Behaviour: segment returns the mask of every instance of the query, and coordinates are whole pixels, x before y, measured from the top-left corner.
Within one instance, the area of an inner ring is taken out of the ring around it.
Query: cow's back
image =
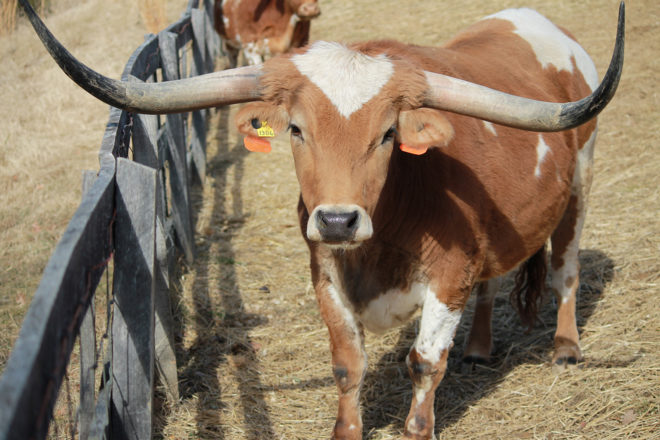
[[[383,191],[381,217],[376,214],[374,224],[384,224],[382,238],[414,255],[423,249],[428,256],[432,247],[448,249],[473,240],[473,252],[484,255],[483,279],[495,276],[512,269],[542,246],[567,205],[578,153],[595,132],[596,119],[574,129],[555,133],[535,133],[502,126],[449,112],[444,114],[455,130],[454,140],[445,148],[430,150],[423,159],[394,152],[388,183]],[[523,9],[504,11],[481,21],[462,32],[441,48],[426,48],[387,41],[368,43],[370,51],[385,51],[395,58],[403,58],[423,69],[456,77],[516,95],[544,101],[559,102],[575,101],[589,95],[597,82],[596,68],[582,48],[569,36],[535,11]],[[396,225],[386,223],[393,218],[405,218],[407,222]],[[475,236],[487,238],[478,245]],[[517,26],[531,25],[521,30]]]

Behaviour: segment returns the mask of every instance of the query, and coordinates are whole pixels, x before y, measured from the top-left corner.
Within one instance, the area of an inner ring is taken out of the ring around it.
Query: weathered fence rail
[[[148,439],[152,433],[152,406],[155,366],[172,399],[178,399],[176,367],[169,300],[169,277],[178,253],[190,261],[195,256],[189,188],[192,181],[204,180],[207,110],[165,116],[131,114],[112,108],[100,150],[100,171],[84,173],[83,199],[47,264],[0,382],[0,439],[41,439],[46,437],[56,401],[76,339],[80,336],[81,377],[78,416],[79,438]],[[157,35],[149,36],[128,61],[121,79],[131,81],[164,81],[211,72],[220,49],[220,41],[213,28],[212,0],[190,0],[182,18]],[[98,354],[93,313],[93,299],[99,280],[112,265],[111,327],[103,352]],[[98,367],[102,367],[101,382],[95,376]]]

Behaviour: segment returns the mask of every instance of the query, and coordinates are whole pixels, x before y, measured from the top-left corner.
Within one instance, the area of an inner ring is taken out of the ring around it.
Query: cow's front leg
[[[407,358],[407,364],[413,384],[413,396],[410,411],[405,424],[404,439],[429,439],[434,438],[434,404],[435,390],[443,377],[446,369],[448,352],[452,345],[452,341],[463,310],[451,310],[430,288],[426,294],[422,312],[419,333]]]
[[[332,359],[332,370],[339,393],[338,412],[332,439],[353,440],[362,439],[362,422],[359,404],[360,392],[367,366],[366,353],[364,349],[364,336],[362,328],[356,320],[351,309],[345,305],[337,288],[328,282],[319,284],[316,288],[317,298],[322,316],[329,330]]]

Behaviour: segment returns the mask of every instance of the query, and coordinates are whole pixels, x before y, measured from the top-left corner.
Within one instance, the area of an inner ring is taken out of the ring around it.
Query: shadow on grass
[[[489,364],[470,373],[461,373],[462,350],[470,328],[472,317],[473,297],[469,303],[454,340],[455,344],[449,355],[447,372],[436,392],[435,406],[436,410],[436,433],[440,432],[458,421],[473,404],[494,391],[512,369],[519,365],[549,363],[552,353],[557,308],[553,299],[543,307],[536,325],[530,332],[526,333],[508,301],[508,293],[511,283],[506,281],[495,301],[493,321],[494,352]],[[365,378],[363,400],[363,416],[366,439],[369,432],[394,423],[395,429],[402,432],[412,397],[412,385],[406,369],[405,358],[415,339],[418,323],[414,321],[402,329],[398,340],[393,349],[381,357]],[[598,250],[581,250],[580,255],[580,289],[577,306],[578,328],[582,329],[594,312],[607,284],[612,280],[614,264],[611,259]],[[606,368],[610,366],[621,366],[590,360],[587,352],[585,365],[595,365]]]
[[[233,237],[239,234],[244,224],[246,215],[243,211],[242,186],[244,159],[247,153],[241,142],[231,144],[228,137],[229,109],[223,107],[212,121],[218,125],[214,128],[219,151],[213,156],[207,158],[207,175],[214,177],[211,220],[207,231],[202,232],[209,238],[197,244],[196,273],[192,291],[192,310],[186,310],[196,338],[188,350],[179,345],[178,360],[181,401],[196,399],[197,413],[195,439],[222,439],[227,437],[229,421],[222,419],[222,410],[226,405],[223,400],[223,392],[217,378],[218,367],[231,361],[240,396],[241,412],[245,416],[241,428],[245,433],[247,439],[255,440],[273,438],[274,434],[260,383],[259,363],[249,335],[253,328],[263,324],[266,318],[246,312],[237,279],[235,253],[232,242]],[[202,196],[200,190],[194,190],[193,203],[202,204]]]

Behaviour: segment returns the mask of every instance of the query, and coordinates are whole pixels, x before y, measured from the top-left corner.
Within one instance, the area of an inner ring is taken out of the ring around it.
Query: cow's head
[[[317,42],[305,51],[286,58],[273,59],[264,65],[264,74],[260,80],[264,101],[247,104],[241,109],[236,118],[238,129],[247,136],[258,137],[258,129],[266,122],[276,133],[289,129],[294,161],[304,203],[310,215],[306,232],[309,239],[334,246],[353,247],[372,236],[371,218],[387,175],[392,149],[402,143],[408,151],[422,153],[428,148],[445,146],[453,135],[453,129],[439,110],[421,107],[428,85],[423,72],[382,54],[368,55],[336,43]]]
[[[292,11],[300,18],[304,20],[309,20],[317,17],[321,14],[321,10],[317,0],[287,0],[288,4]]]
[[[543,102],[514,96],[444,75],[424,71],[381,53],[360,53],[336,44],[318,43],[295,54],[273,59],[263,66],[253,66],[222,71],[178,81],[151,83],[117,81],[103,76],[81,64],[53,37],[32,9],[27,0],[19,0],[45,46],[64,71],[87,91],[110,105],[135,113],[175,113],[233,103],[254,101],[239,112],[237,121],[240,131],[253,137],[265,120],[276,133],[290,128],[292,147],[304,202],[310,215],[307,233],[309,239],[346,247],[355,246],[371,236],[370,218],[385,180],[394,144],[401,143],[407,151],[422,152],[429,147],[442,147],[452,140],[452,128],[437,110],[446,110],[517,128],[536,131],[559,131],[575,127],[596,116],[613,97],[622,71],[625,15],[623,2],[620,7],[616,43],[608,71],[599,87],[589,96],[575,102],[563,103]]]

